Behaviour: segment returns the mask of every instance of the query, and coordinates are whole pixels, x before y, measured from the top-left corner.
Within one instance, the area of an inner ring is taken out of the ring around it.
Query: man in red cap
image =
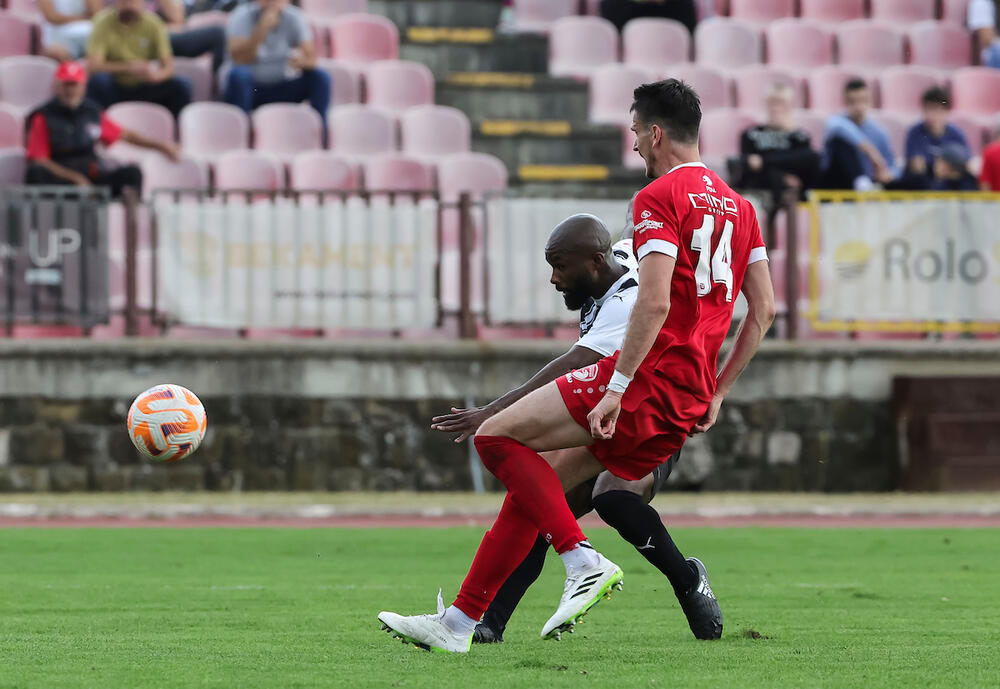
[[[66,62],[58,67],[55,74],[55,96],[33,111],[26,120],[28,130],[26,183],[38,185],[76,185],[81,186],[102,185],[111,187],[113,196],[118,197],[126,185],[141,192],[142,174],[138,166],[117,164],[99,157],[95,149],[97,142],[109,146],[119,139],[134,145],[159,151],[175,162],[180,158],[178,148],[172,143],[155,141],[122,127],[106,116],[96,103],[85,98],[87,75],[80,63]]]

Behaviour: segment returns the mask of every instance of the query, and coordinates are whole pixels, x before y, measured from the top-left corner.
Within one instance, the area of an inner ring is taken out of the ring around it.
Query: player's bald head
[[[554,228],[547,241],[545,249],[546,254],[556,253],[582,255],[607,254],[611,248],[611,236],[605,224],[596,216],[589,214],[575,214],[565,219]]]

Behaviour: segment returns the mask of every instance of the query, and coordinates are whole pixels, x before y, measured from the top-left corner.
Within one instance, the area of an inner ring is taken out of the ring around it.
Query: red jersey
[[[984,149],[982,156],[982,169],[979,177],[979,181],[987,186],[990,191],[1000,191],[1000,141],[995,141]]]
[[[686,163],[676,167],[641,190],[634,202],[634,250],[639,260],[654,251],[677,258],[671,282],[669,314],[641,367],[650,367],[673,388],[683,390],[694,398],[708,403],[715,390],[718,353],[731,325],[734,303],[741,289],[748,264],[767,258],[754,207],[702,163]]]

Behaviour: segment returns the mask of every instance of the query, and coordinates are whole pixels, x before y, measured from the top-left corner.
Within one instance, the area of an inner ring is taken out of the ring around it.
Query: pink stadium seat
[[[974,155],[980,154],[985,146],[990,131],[990,127],[984,124],[981,118],[966,115],[962,113],[956,113],[952,112],[948,119],[949,123],[958,128],[965,136],[971,150]]]
[[[629,110],[633,101],[633,92],[635,88],[644,83],[655,81],[655,75],[643,69],[615,63],[601,66],[592,75],[589,91],[590,95],[589,118],[591,122],[605,124],[630,125],[631,117]]]
[[[952,72],[952,88],[953,104],[956,110],[973,115],[994,115],[1000,111],[1000,70],[984,67],[965,67]]]
[[[619,61],[619,36],[614,24],[602,18],[585,16],[583,17],[565,17],[553,23],[550,38],[549,69],[553,75],[586,79],[598,66]]]
[[[467,192],[478,198],[489,192],[501,192],[507,188],[508,174],[507,169],[503,162],[491,155],[479,153],[467,153],[446,157],[439,165],[438,173],[440,193],[443,201],[456,201],[461,193]]]
[[[724,18],[712,18],[701,23],[696,27],[694,39],[695,47],[695,56],[698,63],[720,67],[735,67],[762,62],[762,39],[760,30],[755,24]]]
[[[757,123],[757,119],[746,112],[735,109],[717,109],[704,113],[700,133],[700,151],[706,158],[717,159],[738,155],[740,138],[743,131]]]
[[[365,188],[370,192],[432,192],[434,187],[432,169],[421,161],[395,153],[390,153],[367,159],[363,164]]]
[[[805,19],[828,22],[837,22],[848,21],[865,17],[865,0],[800,0],[800,16]]]
[[[53,79],[57,63],[46,57],[22,55],[0,59],[0,101],[28,110],[40,105],[52,97]]]
[[[25,166],[26,164],[24,150],[19,147],[14,148],[0,149],[0,186],[11,185],[20,185],[24,183]]]
[[[28,17],[36,18],[39,22],[43,20],[43,15],[38,5],[36,0],[7,0],[6,5],[7,10]]]
[[[672,67],[661,75],[665,78],[677,78],[691,85],[699,95],[703,111],[715,108],[732,106],[732,91],[728,75],[723,71],[714,67],[696,64],[680,64]]]
[[[514,0],[514,18],[516,30],[527,32],[548,33],[555,21],[561,18],[577,14],[578,6],[578,0]]]
[[[848,81],[861,75],[858,70],[837,66],[827,66],[818,68],[809,72],[806,78],[809,95],[809,108],[824,113],[839,111],[843,108],[844,100],[843,90]]]
[[[896,24],[916,22],[936,18],[936,0],[871,0],[871,18]]]
[[[211,100],[214,92],[215,84],[211,68],[211,61],[205,58],[192,58],[174,57],[175,75],[188,78],[192,85],[192,101],[199,102]]]
[[[358,189],[358,178],[356,166],[335,153],[328,151],[317,150],[299,153],[293,158],[290,169],[290,188],[297,190],[335,190],[354,191]]]
[[[921,99],[924,92],[934,86],[944,86],[944,81],[938,71],[930,68],[915,66],[899,66],[885,69],[879,75],[881,107],[883,110],[915,116],[921,112]]]
[[[827,26],[816,22],[793,19],[783,19],[771,23],[766,30],[768,63],[797,69],[816,67],[831,64],[833,60],[833,34]]]
[[[819,150],[822,146],[824,141],[826,116],[822,114],[808,110],[796,110],[793,114],[793,120],[796,126],[806,132],[810,135],[811,143],[813,150]]]
[[[367,101],[369,105],[397,113],[413,106],[434,104],[434,77],[429,68],[421,63],[409,61],[384,60],[376,62],[369,66],[366,76],[367,92]]]
[[[201,28],[211,26],[225,26],[228,20],[228,13],[216,10],[209,11],[197,12],[188,17],[185,24],[187,29]]]
[[[942,0],[942,21],[965,27],[967,23],[967,13],[969,0]]]
[[[233,150],[246,150],[249,146],[250,121],[246,114],[238,107],[224,103],[206,102],[189,104],[181,113],[179,119],[180,141],[186,154],[202,159]]]
[[[674,20],[658,18],[639,18],[629,21],[624,27],[622,33],[623,61],[630,66],[658,71],[671,64],[688,62],[691,58],[691,35],[683,24]]]
[[[729,14],[732,18],[755,22],[768,22],[779,19],[795,16],[795,0],[730,0]]]
[[[24,121],[22,111],[18,108],[4,103],[0,103],[0,149],[19,147],[23,145],[24,141]]]
[[[203,164],[188,156],[183,156],[178,163],[174,163],[164,156],[157,154],[153,154],[143,157],[141,164],[143,175],[143,189],[145,194],[151,196],[153,191],[157,189],[177,189],[192,190],[207,189],[208,185],[206,170]]]
[[[877,110],[871,111],[871,118],[884,127],[889,135],[892,149],[897,162],[902,162],[902,157],[905,153],[905,143],[906,135],[910,127],[914,123],[911,117],[895,113]]]
[[[397,27],[385,17],[365,14],[348,14],[336,18],[332,23],[330,29],[331,33],[332,53],[337,59],[355,62],[369,62],[377,60],[399,59],[399,37]]]
[[[904,63],[904,37],[895,27],[870,20],[856,20],[841,24],[837,29],[837,41],[840,64],[844,65],[878,67],[895,65]]]
[[[751,65],[746,67],[732,71],[730,75],[735,86],[736,106],[743,109],[761,113],[766,111],[766,99],[770,88],[777,83],[789,85],[794,89],[795,96],[792,104],[796,107],[805,107],[805,92],[803,79],[787,70],[768,65]]]
[[[302,0],[301,5],[302,10],[307,14],[312,16],[329,17],[335,17],[347,14],[358,13],[364,14],[368,12],[367,0]]]
[[[390,152],[396,149],[396,140],[395,125],[391,119],[377,109],[362,105],[345,105],[331,110],[329,114],[329,138],[330,148],[342,155],[354,158]]]
[[[271,158],[253,151],[228,151],[215,159],[215,187],[221,190],[279,190],[283,185],[283,174],[279,164]]]
[[[175,126],[173,117],[168,109],[155,103],[133,101],[116,103],[107,109],[106,113],[108,117],[123,127],[155,140],[162,141],[175,141]]]
[[[319,58],[317,62],[317,67],[325,71],[331,77],[332,106],[357,103],[361,102],[361,88],[362,78],[361,71],[351,64],[327,58]]]
[[[427,105],[414,107],[403,113],[400,123],[402,151],[405,155],[421,159],[433,159],[453,154],[466,153],[471,149],[471,124],[465,113],[458,109],[446,106]]]
[[[0,57],[30,54],[32,50],[33,36],[33,28],[29,22],[8,12],[0,12]]]
[[[251,115],[254,134],[254,148],[260,151],[277,155],[281,158],[289,158],[294,154],[305,150],[322,149],[322,120],[313,108],[305,105],[285,103],[275,103],[258,107]]]
[[[907,33],[910,47],[910,60],[912,64],[945,69],[950,69],[970,65],[972,52],[971,37],[968,31],[960,26],[944,22],[924,21],[910,26]]]
[[[331,35],[330,18],[323,18],[309,17],[307,14],[312,35],[312,40],[316,53],[318,59],[328,59],[332,56]]]

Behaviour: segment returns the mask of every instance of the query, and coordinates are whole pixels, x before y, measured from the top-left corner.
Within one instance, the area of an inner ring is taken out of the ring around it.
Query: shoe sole
[[[551,639],[560,640],[562,632],[573,633],[575,625],[581,622],[582,618],[595,606],[602,600],[606,599],[611,600],[613,590],[621,591],[623,588],[623,572],[619,569],[616,574],[603,585],[591,600],[585,607],[562,624],[558,626],[542,638],[547,639]]]

